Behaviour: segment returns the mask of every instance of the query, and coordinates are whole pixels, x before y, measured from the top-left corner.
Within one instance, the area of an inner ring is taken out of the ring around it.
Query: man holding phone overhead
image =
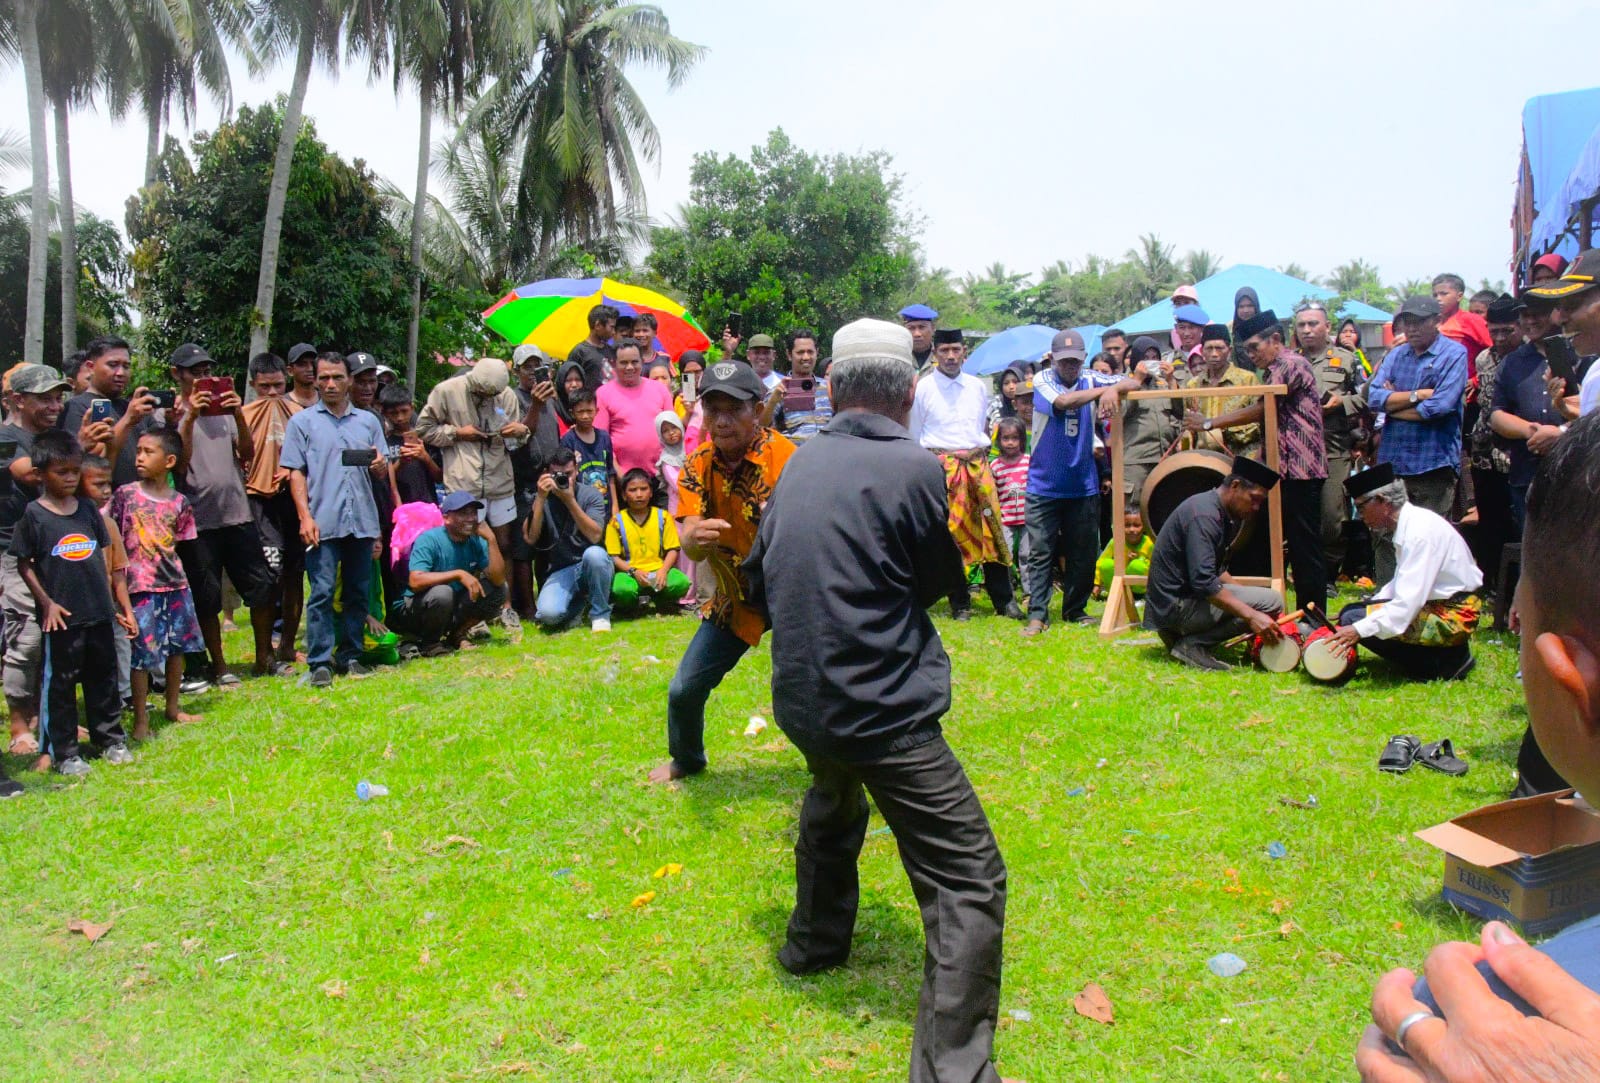
[[[226,667],[221,629],[222,577],[224,570],[251,613],[256,672],[263,675],[274,669],[272,631],[277,609],[274,600],[276,581],[266,560],[243,480],[256,453],[241,400],[230,377],[212,375],[214,361],[201,346],[186,342],[172,353],[169,366],[182,395],[174,410],[184,453],[176,471],[179,489],[191,504],[198,537],[178,543],[178,551],[188,578],[200,627],[212,665],[211,679],[220,688],[236,687],[240,679]]]
[[[380,421],[374,415],[351,405],[348,360],[334,351],[317,356],[318,403],[292,416],[287,426],[279,465],[290,471],[290,488],[299,518],[301,540],[307,545],[306,566],[312,585],[306,607],[308,672],[300,681],[310,687],[329,687],[335,664],[333,594],[336,575],[341,576],[343,633],[339,638],[338,668],[349,677],[367,677],[372,671],[359,661],[375,545],[381,537],[377,508],[365,473],[385,442]]]

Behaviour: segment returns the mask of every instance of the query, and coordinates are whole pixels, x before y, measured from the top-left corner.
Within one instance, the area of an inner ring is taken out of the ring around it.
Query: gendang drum
[[[1284,634],[1278,642],[1267,645],[1259,635],[1253,638],[1251,644],[1251,657],[1266,671],[1278,673],[1287,673],[1297,668],[1301,660],[1301,638],[1298,628],[1292,625],[1279,625]]]
[[[1344,646],[1333,642],[1334,628],[1322,627],[1313,632],[1306,641],[1302,654],[1305,671],[1314,679],[1324,683],[1341,684],[1353,677],[1357,667],[1357,652],[1354,646]]]

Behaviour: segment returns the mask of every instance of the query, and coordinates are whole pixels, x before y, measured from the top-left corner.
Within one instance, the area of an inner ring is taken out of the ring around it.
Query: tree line
[[[483,261],[484,276],[532,267],[569,247],[604,243],[637,227],[644,214],[641,163],[658,159],[660,136],[625,70],[636,64],[662,65],[674,86],[686,77],[704,50],[674,36],[660,8],[614,0],[0,0],[0,54],[20,62],[27,90],[29,187],[27,266],[21,346],[24,361],[44,361],[52,215],[47,118],[54,121],[57,186],[59,324],[63,356],[77,349],[81,264],[71,186],[70,119],[73,110],[103,103],[115,118],[140,113],[148,128],[143,190],[130,203],[130,223],[166,197],[154,192],[173,153],[163,139],[174,110],[189,124],[202,90],[229,112],[232,106],[231,54],[253,74],[286,64],[292,71],[290,90],[281,103],[256,250],[254,294],[246,313],[250,354],[265,350],[274,330],[285,217],[305,126],[304,103],[311,73],[317,66],[337,75],[346,65],[391,78],[397,93],[414,87],[421,104],[416,183],[409,202],[391,190],[384,201],[408,231],[406,363],[413,384],[422,320],[428,238],[483,242],[488,232],[502,262]],[[431,126],[439,114],[460,125],[444,151],[467,167],[485,144],[493,146],[501,191],[489,222],[460,219],[428,194],[434,156]],[[144,308],[141,290],[155,280],[154,251],[134,259],[133,301]],[[218,138],[215,132],[196,152],[203,158]],[[247,129],[261,118],[240,116]]]

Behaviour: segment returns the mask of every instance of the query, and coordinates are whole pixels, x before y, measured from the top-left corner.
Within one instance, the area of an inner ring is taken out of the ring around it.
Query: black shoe
[[[1012,601],[1001,611],[1000,615],[1006,618],[1021,621],[1026,620],[1026,613],[1017,602]]]
[[[796,976],[804,976],[843,966],[848,957],[826,960],[800,961],[797,957],[799,953],[793,949],[791,944],[786,943],[777,956],[779,964],[789,973]]]
[[[970,607],[956,609],[952,609],[951,617],[954,621],[963,622],[969,621],[972,616],[972,611]]]
[[[22,796],[25,792],[24,787],[15,781],[7,778],[0,778],[0,800],[5,800]]]
[[[331,687],[333,681],[333,675],[331,669],[326,666],[317,666],[310,669],[300,677],[298,682],[302,687],[323,688]]]
[[[1203,647],[1196,644],[1180,642],[1172,647],[1169,652],[1172,657],[1192,667],[1209,671],[1229,671],[1232,667],[1218,659]]]

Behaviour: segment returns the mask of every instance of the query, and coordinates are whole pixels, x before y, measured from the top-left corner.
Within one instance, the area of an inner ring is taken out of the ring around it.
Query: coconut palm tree
[[[374,58],[374,64],[381,62],[387,31],[388,5],[381,0],[254,0],[251,33],[259,59],[270,64],[286,56],[293,56],[293,72],[269,186],[258,273],[258,289],[252,321],[250,351],[252,355],[266,351],[270,335],[283,219],[295,146],[302,129],[306,91],[313,66],[320,61],[331,71],[337,71],[343,51]]]
[[[670,87],[678,86],[706,51],[672,35],[667,17],[657,6],[606,0],[530,0],[542,33],[539,63],[502,82],[490,101],[503,121],[524,139],[519,198],[525,219],[538,227],[536,262],[546,263],[565,238],[583,243],[615,231],[621,219],[642,214],[644,191],[638,162],[659,160],[660,135],[625,71],[632,64],[665,66]]]
[[[396,94],[409,82],[416,85],[420,101],[420,125],[415,194],[410,204],[428,208],[428,180],[431,168],[431,127],[435,111],[456,112],[497,68],[509,74],[516,60],[530,64],[539,46],[533,6],[511,0],[399,0],[392,7],[389,28]],[[415,386],[422,297],[424,229],[428,214],[411,216],[412,305],[408,330],[406,369],[409,386]]]
[[[1185,274],[1190,282],[1197,283],[1218,273],[1222,268],[1222,258],[1206,249],[1186,253],[1183,261]]]
[[[1180,269],[1173,258],[1173,246],[1162,243],[1154,233],[1140,235],[1138,247],[1129,249],[1124,258],[1133,268],[1139,281],[1142,304],[1148,304],[1165,297],[1179,284]]]
[[[29,253],[23,344],[23,360],[30,363],[43,363],[43,349],[49,218],[49,187],[46,124],[47,103],[40,36],[40,20],[45,0],[5,0],[0,13],[0,46],[21,59],[26,91],[31,169]]]

